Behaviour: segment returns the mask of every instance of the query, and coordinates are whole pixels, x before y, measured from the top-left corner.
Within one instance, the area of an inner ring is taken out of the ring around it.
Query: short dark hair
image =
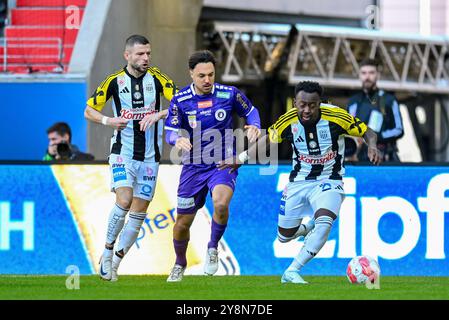
[[[367,66],[374,66],[376,69],[376,71],[379,67],[379,62],[378,64],[377,60],[369,58],[365,58],[367,59],[363,59],[360,63],[360,67]]]
[[[149,40],[144,36],[140,35],[132,35],[127,38],[125,43],[125,47],[132,47],[137,44],[144,45],[149,44]]]
[[[191,70],[193,70],[197,64],[202,63],[207,63],[211,62],[215,67],[216,63],[216,59],[212,53],[213,52],[211,52],[207,50],[203,50],[195,52],[190,56],[188,63],[190,71]]]
[[[313,93],[315,92],[321,97],[323,93],[323,89],[318,82],[310,81],[302,81],[298,83],[295,88],[295,97],[300,91],[304,91],[308,93]]]
[[[63,122],[57,122],[47,129],[47,134],[49,134],[53,132],[57,132],[60,136],[67,134],[69,135],[69,142],[71,142],[71,139],[72,135],[70,126],[67,123]]]

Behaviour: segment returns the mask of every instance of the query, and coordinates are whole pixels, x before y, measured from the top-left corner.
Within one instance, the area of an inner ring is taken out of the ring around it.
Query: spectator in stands
[[[90,154],[81,152],[77,146],[72,144],[71,141],[72,135],[70,126],[64,122],[59,122],[54,124],[46,130],[47,132],[49,143],[47,150],[47,152],[43,158],[44,161],[63,160],[94,160],[94,156]]]
[[[348,112],[368,125],[378,135],[377,146],[381,152],[383,161],[400,161],[397,148],[396,141],[403,136],[403,124],[401,115],[399,105],[394,95],[386,92],[377,87],[377,83],[380,75],[377,62],[372,59],[366,59],[361,62],[360,67],[359,77],[362,83],[362,90],[350,98],[348,104]],[[366,144],[356,141],[356,146],[355,155],[348,160],[368,161],[366,150]]]

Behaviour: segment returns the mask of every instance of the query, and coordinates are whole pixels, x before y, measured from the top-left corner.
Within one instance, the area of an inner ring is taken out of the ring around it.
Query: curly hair
[[[295,97],[300,91],[304,91],[308,93],[313,93],[315,92],[321,97],[323,93],[323,89],[318,82],[310,81],[302,81],[297,84],[295,88]]]

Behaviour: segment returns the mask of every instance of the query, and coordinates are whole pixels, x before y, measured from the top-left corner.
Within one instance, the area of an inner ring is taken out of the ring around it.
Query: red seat
[[[16,0],[16,8],[11,10],[11,25],[6,27],[4,33],[6,39],[7,67],[8,72],[22,73],[37,72],[67,72],[69,64],[76,40],[80,25],[73,28],[72,24],[76,22],[76,11],[66,8],[71,6],[75,6],[79,8],[79,23],[81,24],[87,0]],[[0,73],[4,68],[4,58],[5,48],[0,46]]]
[[[7,26],[5,29],[5,37],[17,38],[22,37],[30,37],[37,38],[44,37],[57,38],[61,39],[63,44],[75,44],[76,39],[78,31],[77,29],[69,29],[61,27],[38,27],[16,26]]]
[[[85,7],[87,3],[87,0],[16,0],[16,6],[19,7],[29,7],[33,6],[46,7],[66,7],[72,5],[78,6],[81,7]]]
[[[71,24],[74,12],[70,10],[60,9],[31,9],[17,8],[11,10],[11,23],[16,26],[20,25],[25,26],[64,26],[67,20]],[[80,18],[79,22],[81,22],[84,12],[83,8],[79,10]]]

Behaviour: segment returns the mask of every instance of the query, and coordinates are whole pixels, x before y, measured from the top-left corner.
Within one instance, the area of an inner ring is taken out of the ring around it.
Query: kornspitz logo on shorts
[[[218,109],[217,111],[216,109],[215,116],[216,120],[221,121],[225,119],[226,117],[226,111],[223,109]]]

